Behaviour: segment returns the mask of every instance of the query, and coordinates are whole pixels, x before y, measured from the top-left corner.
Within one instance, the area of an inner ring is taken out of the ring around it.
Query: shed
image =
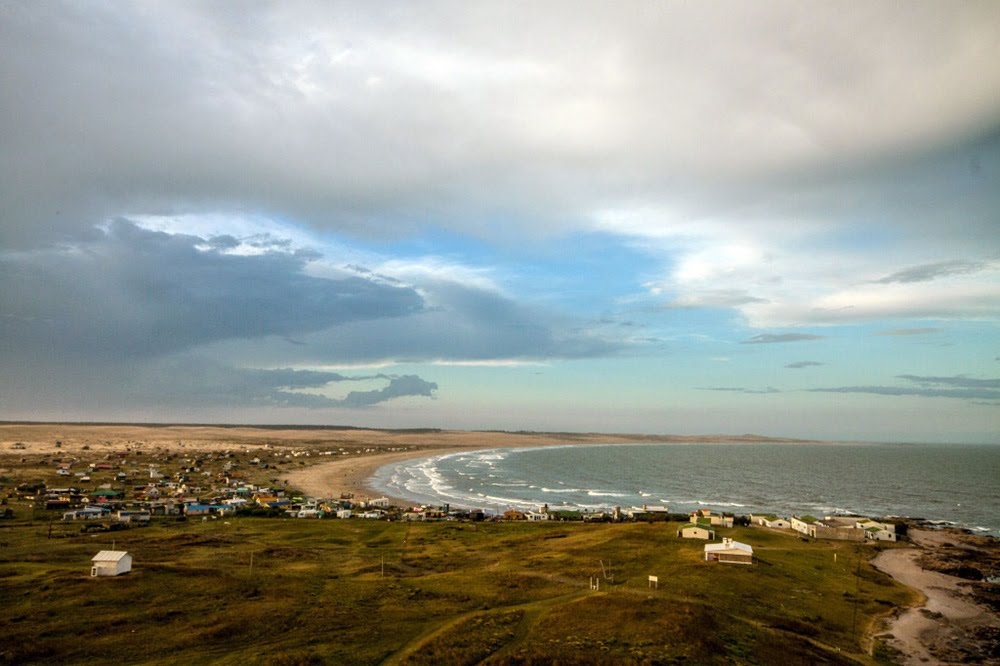
[[[683,526],[677,533],[677,536],[683,538],[690,538],[707,540],[715,538],[715,532],[703,526],[691,524]]]
[[[706,544],[704,548],[705,561],[715,561],[727,563],[748,564],[753,564],[753,550],[751,546],[733,540],[729,538],[723,538],[722,543],[714,544]]]
[[[131,570],[132,564],[132,555],[125,551],[104,550],[97,553],[92,559],[91,577],[106,576],[115,576],[127,573]]]

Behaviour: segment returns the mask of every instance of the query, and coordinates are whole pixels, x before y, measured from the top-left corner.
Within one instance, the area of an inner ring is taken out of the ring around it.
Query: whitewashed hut
[[[737,542],[730,538],[723,538],[722,543],[716,544],[706,544],[704,548],[705,561],[714,561],[726,563],[743,564],[753,565],[753,550],[750,545]]]
[[[131,570],[132,564],[132,556],[128,552],[120,551],[103,550],[97,553],[92,559],[91,577],[106,576],[115,576],[127,573]]]

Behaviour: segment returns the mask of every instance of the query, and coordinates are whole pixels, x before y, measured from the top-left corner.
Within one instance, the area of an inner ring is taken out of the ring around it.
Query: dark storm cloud
[[[306,274],[312,253],[296,251],[278,238],[249,243],[260,254],[232,254],[249,246],[244,240],[231,237],[208,238],[151,231],[121,219],[84,241],[37,250],[0,252],[0,372],[5,378],[0,399],[6,408],[29,410],[33,401],[81,406],[162,404],[180,406],[365,407],[403,396],[429,396],[437,385],[412,375],[371,375],[352,377],[324,371],[257,369],[292,364],[310,366],[393,360],[446,361],[576,358],[615,354],[623,346],[579,329],[576,321],[518,303],[495,291],[440,278],[421,279],[419,289],[356,267],[345,278],[327,279]],[[320,393],[329,384],[362,380],[387,382],[381,389],[351,392],[339,400]]]
[[[152,357],[224,339],[254,339],[269,336],[297,336],[358,320],[398,317],[420,312],[424,302],[415,290],[354,276],[333,280],[305,275],[307,258],[295,253],[274,251],[274,244],[261,254],[245,256],[224,253],[220,249],[232,248],[230,239],[208,239],[208,249],[198,249],[205,241],[197,237],[148,231],[121,219],[91,241],[46,250],[0,253],[0,310],[6,315],[0,325],[7,348],[59,357]]]
[[[436,383],[426,381],[415,375],[404,375],[390,378],[387,386],[381,389],[368,391],[352,391],[343,399],[335,402],[340,405],[355,408],[366,407],[395,398],[406,396],[415,396],[432,397],[434,392],[438,387]]]
[[[150,360],[120,371],[114,384],[103,389],[105,399],[112,398],[114,404],[125,407],[155,404],[170,407],[268,407],[320,409],[341,407],[354,408],[371,406],[397,398],[409,396],[430,397],[438,385],[411,375],[403,376],[383,374],[350,376],[334,372],[288,369],[262,369],[233,367],[202,356],[182,355],[161,359]],[[377,381],[387,384],[381,389],[368,391],[352,391],[340,400],[320,393],[334,385]]]
[[[851,386],[809,389],[814,392],[859,393],[893,396],[911,396],[952,398],[973,401],[1000,401],[1000,379],[976,379],[963,376],[941,377],[909,375],[899,375],[899,379],[905,379],[912,384],[908,386]]]
[[[812,361],[799,361],[791,363],[784,366],[785,368],[796,369],[801,369],[809,367],[821,366],[825,364],[824,363]]]
[[[827,336],[807,334],[788,333],[790,334],[762,334],[754,336],[747,340],[742,341],[741,344],[772,344],[792,342],[818,340],[826,338]]]
[[[446,280],[426,280],[419,283],[428,306],[400,320],[386,321],[353,321],[330,329],[301,336],[302,345],[291,347],[280,340],[248,341],[230,341],[212,346],[212,352],[237,364],[252,362],[310,364],[458,361],[535,361],[605,357],[622,353],[628,345],[619,340],[579,326],[576,320],[523,304],[492,290]]]

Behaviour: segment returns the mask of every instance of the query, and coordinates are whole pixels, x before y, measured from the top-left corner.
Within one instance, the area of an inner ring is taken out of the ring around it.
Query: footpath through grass
[[[809,542],[763,529],[735,528],[725,534],[753,545],[760,562],[752,567],[703,562],[701,541],[676,539],[677,524],[463,523],[402,524],[360,520],[235,519],[160,523],[149,527],[92,536],[80,534],[78,525],[56,524],[49,539],[48,525],[23,523],[0,527],[0,663],[321,664],[605,663],[610,664],[696,663],[872,663],[864,638],[882,615],[912,600],[912,593],[867,565],[872,548],[832,542]],[[134,554],[133,572],[119,578],[91,579],[90,557],[113,546]],[[659,577],[658,589],[647,586],[650,574]],[[590,590],[591,579],[600,579],[600,592]]]

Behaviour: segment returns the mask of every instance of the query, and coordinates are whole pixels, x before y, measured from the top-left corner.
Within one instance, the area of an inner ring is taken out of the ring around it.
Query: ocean
[[[419,503],[501,511],[511,508],[534,508],[546,504],[553,509],[598,510],[619,506],[666,506],[678,513],[706,507],[739,514],[759,513],[828,515],[841,514],[918,517],[1000,536],[1000,445],[855,444],[841,443],[800,444],[746,443],[670,444],[573,445],[549,447],[479,450],[398,462],[380,468],[370,483],[387,494]]]

